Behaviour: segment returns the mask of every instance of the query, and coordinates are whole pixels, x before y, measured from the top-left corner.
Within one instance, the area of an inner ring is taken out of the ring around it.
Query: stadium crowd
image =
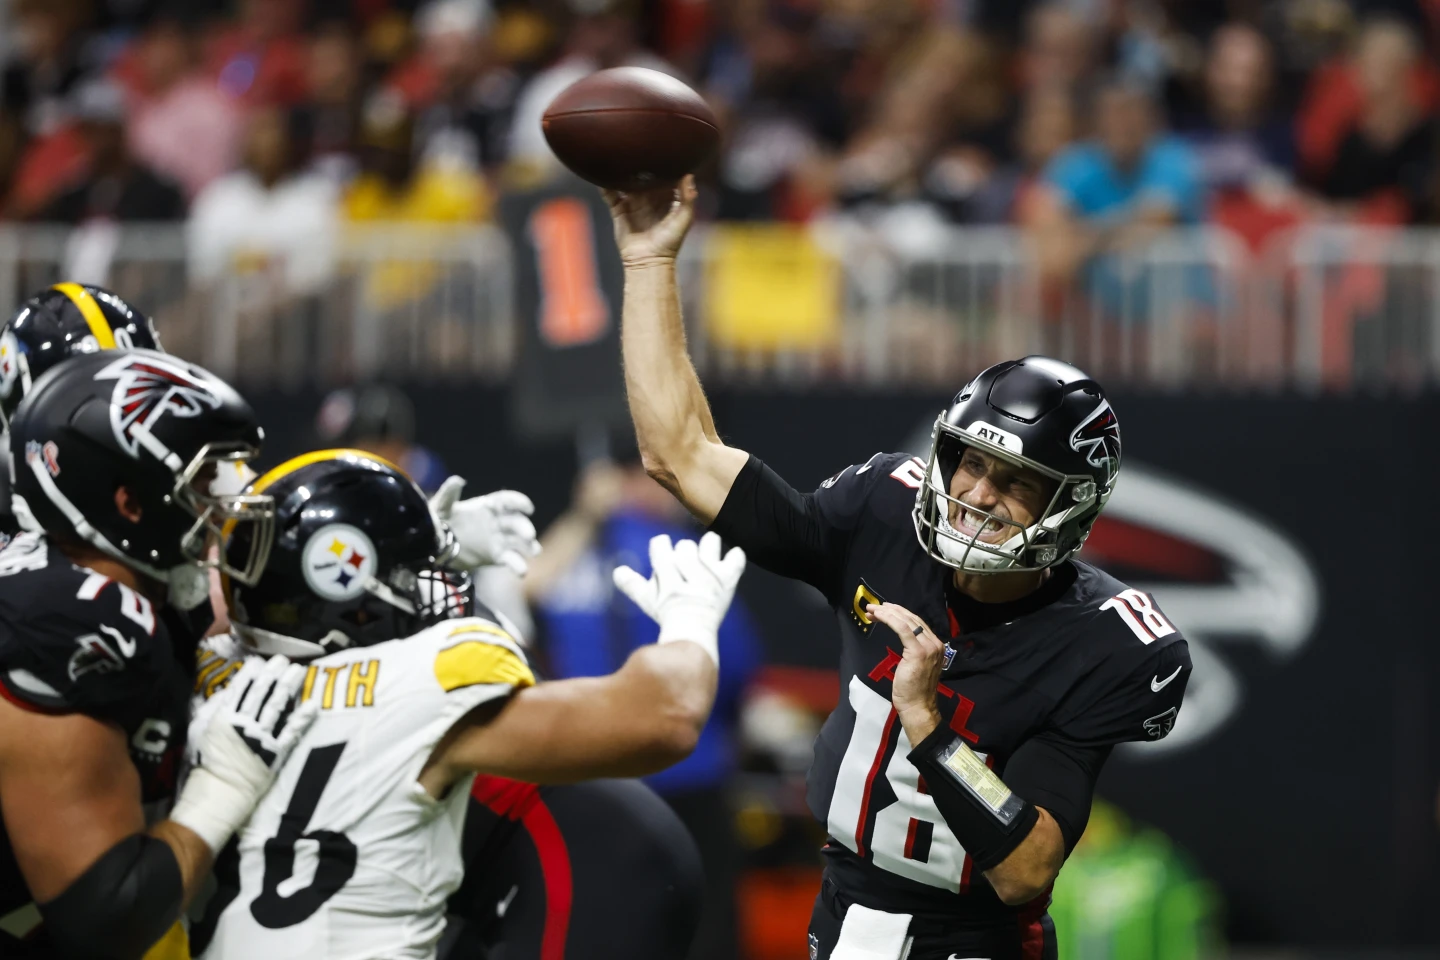
[[[717,219],[802,221],[831,213],[902,204],[948,222],[1029,224],[1046,237],[1057,265],[1094,246],[1134,243],[1158,223],[1220,221],[1253,241],[1278,226],[1305,221],[1436,222],[1440,219],[1436,110],[1440,103],[1440,4],[1432,0],[886,0],[272,0],[12,0],[0,24],[0,195],[6,220],[189,220],[201,273],[235,248],[297,250],[338,219],[462,222],[488,218],[497,192],[554,168],[538,119],[554,93],[595,68],[633,63],[675,72],[702,88],[724,120],[726,147],[708,174],[707,215]]]

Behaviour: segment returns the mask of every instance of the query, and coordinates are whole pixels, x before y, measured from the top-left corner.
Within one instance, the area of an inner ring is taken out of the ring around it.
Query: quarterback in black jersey
[[[1055,957],[1057,947],[1047,912],[1050,886],[1087,823],[1095,781],[1114,744],[1163,738],[1173,726],[1191,668],[1186,642],[1150,598],[1074,557],[1113,489],[1121,455],[1118,421],[1099,384],[1068,364],[1039,356],[997,364],[964,387],[937,419],[929,459],[882,453],[842,470],[810,495],[797,492],[755,457],[722,444],[685,348],[674,260],[693,216],[694,186],[688,179],[678,191],[609,196],[626,273],[622,342],[631,412],[646,468],[697,516],[764,568],[812,584],[826,596],[839,621],[841,700],[818,737],[807,790],[812,813],[827,827],[826,870],[808,936],[811,960]]]
[[[19,535],[0,557],[0,956],[32,958],[106,957],[166,959],[188,955],[177,917],[209,870],[213,856],[258,800],[314,712],[294,705],[304,671],[280,657],[248,664],[236,674],[232,693],[203,724],[191,727],[188,709],[196,645],[209,622],[207,551],[226,527],[250,531],[257,548],[236,564],[218,563],[231,578],[253,581],[265,567],[274,505],[264,497],[216,494],[210,486],[222,466],[246,462],[258,454],[261,433],[250,407],[229,386],[200,368],[153,351],[109,349],[69,358],[35,380],[9,422],[16,492],[25,497],[41,530]],[[143,805],[175,796],[177,763],[188,731],[200,755],[165,821]]]

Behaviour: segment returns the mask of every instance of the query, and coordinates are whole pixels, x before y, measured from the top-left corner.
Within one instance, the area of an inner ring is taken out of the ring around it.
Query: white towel
[[[907,914],[892,914],[853,904],[847,910],[836,946],[830,955],[830,960],[906,960],[911,942],[908,931],[912,916]]]

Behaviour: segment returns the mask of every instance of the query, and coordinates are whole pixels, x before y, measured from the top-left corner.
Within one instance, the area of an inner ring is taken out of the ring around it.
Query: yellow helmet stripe
[[[304,467],[315,463],[344,458],[363,458],[383,464],[405,475],[404,471],[396,465],[377,455],[357,449],[340,448],[309,452],[295,457],[273,468],[251,483],[250,492],[255,494],[262,493],[271,485],[288,475]]]
[[[73,302],[84,318],[99,346],[103,349],[115,349],[117,345],[112,330],[99,305],[88,291],[78,283],[66,282],[53,285],[54,289],[64,294]]]

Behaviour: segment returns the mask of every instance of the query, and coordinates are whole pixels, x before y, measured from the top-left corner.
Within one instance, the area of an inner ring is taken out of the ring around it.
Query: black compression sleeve
[[[183,885],[179,863],[167,843],[140,833],[118,842],[56,898],[40,907],[46,933],[64,960],[137,960],[172,927],[180,915],[183,901]]]
[[[728,542],[743,548],[749,560],[776,574],[803,580],[830,596],[838,551],[832,549],[830,528],[821,518],[813,497],[801,494],[761,461],[752,455],[735,480],[720,511],[710,527]]]
[[[1039,819],[1038,809],[1010,789],[946,726],[940,726],[909,754],[909,759],[923,775],[929,792],[946,823],[979,868],[988,870],[1004,861],[1024,840]]]
[[[1096,783],[1112,748],[1108,746],[1095,747],[1078,745],[1054,736],[1043,734],[1023,743],[1006,763],[1004,780],[1009,787],[1035,805],[1045,808],[1055,819],[1063,835],[1067,854],[1075,847],[1087,824]]]

